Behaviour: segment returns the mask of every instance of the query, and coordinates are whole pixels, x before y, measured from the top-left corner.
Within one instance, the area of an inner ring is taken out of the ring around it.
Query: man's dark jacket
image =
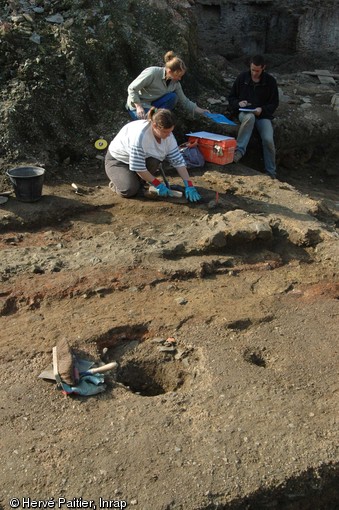
[[[252,81],[250,71],[244,71],[236,78],[229,95],[229,104],[232,111],[237,112],[239,108],[239,101],[246,100],[251,106],[251,108],[262,107],[262,113],[259,118],[265,118],[272,119],[274,111],[275,111],[279,104],[279,97],[277,84],[275,78],[266,72],[264,71],[261,76],[260,80],[257,84]]]

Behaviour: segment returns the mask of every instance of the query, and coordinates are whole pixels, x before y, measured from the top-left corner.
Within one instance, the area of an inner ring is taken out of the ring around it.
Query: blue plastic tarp
[[[209,118],[215,122],[221,124],[234,125],[235,127],[236,123],[235,123],[222,114],[214,113],[205,113],[205,116]]]

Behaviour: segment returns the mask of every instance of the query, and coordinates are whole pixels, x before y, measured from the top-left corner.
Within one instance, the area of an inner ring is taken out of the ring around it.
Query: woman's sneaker
[[[110,181],[108,187],[109,185],[109,187],[113,193],[116,193],[116,189],[112,181]]]

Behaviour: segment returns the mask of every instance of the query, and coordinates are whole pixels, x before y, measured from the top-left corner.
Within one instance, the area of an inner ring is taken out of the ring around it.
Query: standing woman
[[[184,108],[194,115],[194,113],[203,114],[209,111],[199,107],[185,96],[180,82],[186,71],[186,66],[182,59],[175,55],[173,51],[169,51],[164,55],[165,67],[159,67],[154,66],[145,69],[141,73],[128,87],[128,95],[126,107],[133,120],[145,118],[147,112],[152,106],[173,110],[177,102],[180,102]]]
[[[170,110],[151,107],[145,120],[139,120],[126,124],[115,137],[109,145],[105,160],[105,171],[110,180],[110,186],[112,190],[122,197],[127,198],[137,195],[145,183],[151,184],[156,188],[158,195],[164,197],[171,196],[171,190],[162,182],[158,180],[155,176],[161,162],[167,159],[184,181],[186,199],[193,203],[199,201],[201,197],[193,185],[189,175],[182,155],[179,150],[173,131],[175,124],[175,116]]]

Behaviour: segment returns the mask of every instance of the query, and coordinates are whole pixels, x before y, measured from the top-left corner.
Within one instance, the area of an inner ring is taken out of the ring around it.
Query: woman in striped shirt
[[[179,150],[173,131],[175,124],[174,114],[169,110],[152,107],[148,112],[146,120],[138,120],[125,125],[110,143],[105,160],[105,171],[110,180],[110,188],[119,195],[126,198],[133,197],[142,191],[145,183],[154,186],[158,195],[164,197],[171,196],[171,190],[162,182],[154,177],[162,161],[167,160],[175,168],[184,182],[185,188],[185,197],[191,202],[198,202],[201,198],[191,181],[182,155]]]

